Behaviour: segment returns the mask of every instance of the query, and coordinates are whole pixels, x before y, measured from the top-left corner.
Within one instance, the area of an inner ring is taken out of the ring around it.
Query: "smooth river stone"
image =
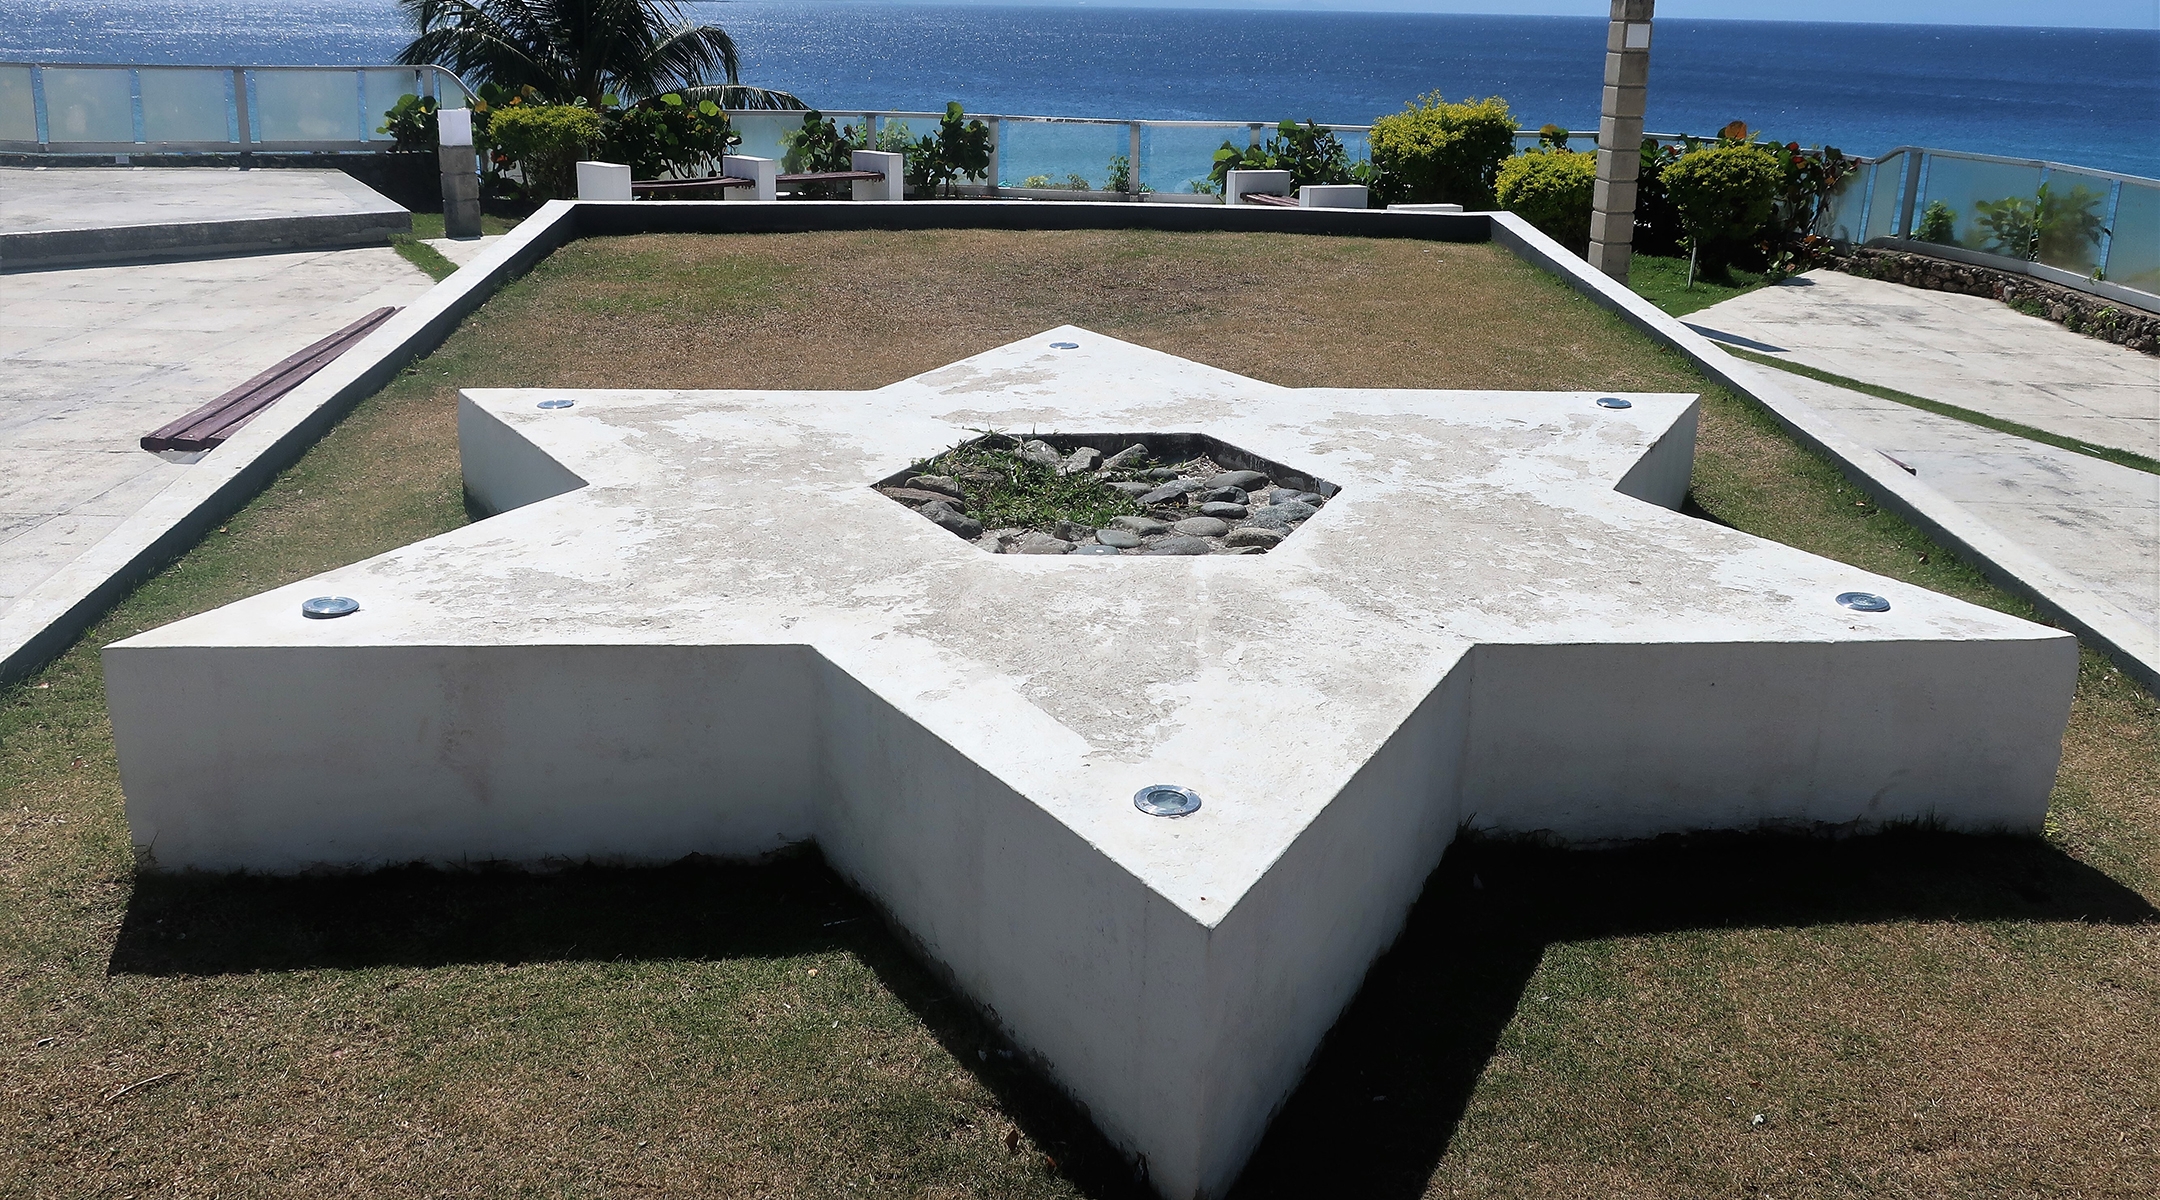
[[[1224,521],[1212,516],[1198,516],[1177,521],[1172,527],[1176,534],[1198,537],[1218,537],[1228,533],[1229,527]]]
[[[1105,546],[1123,549],[1137,548],[1142,542],[1140,535],[1127,529],[1107,527],[1096,531],[1095,537],[1098,542]]]

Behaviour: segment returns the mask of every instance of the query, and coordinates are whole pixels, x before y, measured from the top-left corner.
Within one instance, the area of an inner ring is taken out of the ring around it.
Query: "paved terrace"
[[[1686,319],[1697,331],[1728,344],[2092,443],[2160,457],[2160,359],[2085,337],[1985,298],[1933,292],[1820,270],[1713,306]],[[2160,476],[1796,375],[1777,371],[1777,382],[1863,443],[1894,459],[1925,483],[2151,629],[2160,630]]]

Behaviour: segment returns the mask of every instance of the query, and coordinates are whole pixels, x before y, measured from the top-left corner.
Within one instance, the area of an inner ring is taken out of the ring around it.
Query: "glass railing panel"
[[[231,73],[225,71],[147,68],[140,69],[139,78],[145,143],[174,143],[233,142],[235,135],[230,99]]]
[[[428,72],[439,108],[461,108],[470,107],[470,97],[458,79],[445,71],[437,70]]]
[[[128,69],[64,68],[44,68],[43,73],[49,141],[54,142],[132,143],[135,138],[131,79]]]
[[[1225,124],[1218,126],[1143,126],[1141,181],[1155,191],[1169,193],[1189,193],[1208,190],[1216,152],[1227,142],[1240,150],[1249,144],[1250,126]]]
[[[1872,169],[1869,190],[1863,242],[1884,237],[1900,236],[1907,232],[1900,227],[1900,208],[1902,201],[1905,172],[1915,168],[1914,156],[1900,152],[1878,161]]]
[[[2037,246],[2037,260],[2045,265],[2087,276],[2099,267],[2114,179],[2060,168],[2051,170],[2045,184],[2046,196],[2040,210],[2041,225]]]
[[[1860,240],[1862,214],[1868,195],[1869,168],[1863,167],[1846,176],[1825,199],[1814,232],[1835,241],[1848,242]]]
[[[38,141],[31,68],[24,66],[0,67],[0,141],[33,142]]]
[[[2124,182],[2116,204],[2107,256],[2106,281],[2160,295],[2160,186]]]
[[[386,123],[387,114],[404,95],[423,95],[417,71],[409,69],[374,69],[362,71],[363,119],[362,134],[367,140],[394,141],[392,134],[376,132]]]
[[[361,140],[356,74],[353,69],[295,70],[258,69],[254,72],[256,108],[260,120],[258,137],[261,142],[351,142]]]
[[[800,113],[753,112],[730,113],[731,128],[742,140],[732,152],[739,155],[779,160],[784,156],[781,136],[800,127],[803,119]]]
[[[1002,123],[998,181],[1002,186],[1102,190],[1108,182],[1112,158],[1129,152],[1129,128],[1126,124],[1047,122],[1006,119]]]
[[[1978,161],[1930,153],[1924,187],[1914,218],[1918,232],[1938,234],[1931,239],[1971,250],[2024,260],[2029,252],[2041,170],[2037,165]],[[1952,222],[1946,236],[1931,227],[1923,215],[1939,203]]]

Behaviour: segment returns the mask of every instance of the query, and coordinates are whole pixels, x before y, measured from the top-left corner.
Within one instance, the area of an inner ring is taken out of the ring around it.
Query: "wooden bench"
[[[306,347],[203,406],[139,439],[145,451],[207,451],[215,448],[263,410],[317,373],[399,311],[396,307],[385,307]]]
[[[881,181],[886,177],[884,172],[850,171],[840,171],[781,174],[777,176],[777,183],[784,185],[798,185],[834,182]]]
[[[733,176],[716,176],[684,180],[661,180],[633,182],[631,186],[633,195],[646,195],[679,191],[755,187],[755,180]]]

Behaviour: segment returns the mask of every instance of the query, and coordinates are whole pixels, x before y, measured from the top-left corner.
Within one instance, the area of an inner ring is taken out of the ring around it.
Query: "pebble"
[[[1137,498],[1136,502],[1144,506],[1151,506],[1173,502],[1202,486],[1196,480],[1180,479],[1163,485]]]
[[[1244,519],[1250,514],[1246,504],[1220,501],[1212,501],[1201,505],[1199,511],[1202,516],[1230,520]]]
[[[1046,555],[1060,555],[1070,553],[1075,548],[1072,543],[1038,531],[1031,531],[1022,536],[1012,553]]]
[[[1225,502],[1239,504],[1248,504],[1251,496],[1244,489],[1231,487],[1209,489],[1199,493],[1199,499],[1209,502]]]
[[[1225,539],[1225,544],[1232,547],[1246,547],[1269,548],[1279,544],[1285,536],[1281,531],[1247,525],[1232,530]]]
[[[1150,469],[1141,473],[1143,479],[1160,481],[1178,478],[1178,473],[1176,469],[1166,467]]]
[[[957,508],[965,506],[956,497],[940,492],[907,487],[885,487],[878,490],[888,497],[912,506],[917,506],[933,502],[944,503]]]
[[[963,494],[959,481],[951,476],[927,475],[916,475],[906,480],[905,488],[945,494],[956,499],[962,498]]]
[[[1142,536],[1153,536],[1169,532],[1170,526],[1164,522],[1150,517],[1129,515],[1115,518],[1110,523],[1112,528],[1129,531]]]
[[[1143,548],[1139,553],[1149,555],[1205,555],[1212,552],[1215,545],[1202,537],[1190,536],[1172,536],[1153,543]]]
[[[1142,540],[1140,535],[1127,529],[1112,527],[1107,527],[1095,531],[1095,540],[1104,546],[1123,549],[1136,548],[1141,545]]]
[[[985,533],[974,540],[974,544],[979,548],[990,554],[999,554],[1004,552],[1003,542],[996,531]]]
[[[924,505],[917,511],[940,526],[961,537],[972,541],[983,534],[983,526],[978,520],[968,517],[952,508],[948,502],[938,502]]]
[[[1087,524],[1068,520],[1052,523],[1048,531],[1054,537],[1068,542],[1079,543],[1089,540],[1093,534],[1093,527]]]
[[[1249,526],[1287,531],[1292,526],[1312,516],[1317,510],[1308,505],[1293,501],[1261,507],[1252,514]]]
[[[1084,545],[1078,547],[1072,552],[1076,555],[1114,555],[1122,553],[1119,548],[1108,545]]]
[[[1224,521],[1212,516],[1198,516],[1178,521],[1171,527],[1177,534],[1196,537],[1219,537],[1228,533],[1229,527]]]
[[[1296,500],[1303,494],[1292,488],[1274,488],[1269,495],[1269,503],[1279,504]]]
[[[1046,443],[1036,439],[1030,439],[1022,443],[1017,452],[1017,456],[1023,460],[1040,466],[1057,467],[1063,460],[1063,456]]]
[[[1218,554],[1233,555],[1253,555],[1266,553],[1267,548],[1258,546],[1239,546],[1233,547],[1227,545],[1213,552]]]
[[[1154,490],[1155,485],[1147,482],[1128,481],[1110,483],[1107,486],[1128,496],[1136,499]]]
[[[1101,463],[1100,469],[1105,470],[1119,469],[1133,462],[1142,461],[1150,457],[1146,445],[1136,443],[1110,456]]]
[[[1326,502],[1326,498],[1317,493],[1306,492],[1299,494],[1295,497],[1296,501],[1317,509]]]
[[[1267,476],[1257,471],[1244,470],[1226,472],[1215,476],[1205,481],[1206,486],[1212,488],[1234,487],[1247,489],[1268,483]]]
[[[1085,473],[1095,469],[1095,465],[1101,456],[1100,451],[1091,447],[1082,447],[1075,450],[1057,465],[1057,475],[1064,476]]]

